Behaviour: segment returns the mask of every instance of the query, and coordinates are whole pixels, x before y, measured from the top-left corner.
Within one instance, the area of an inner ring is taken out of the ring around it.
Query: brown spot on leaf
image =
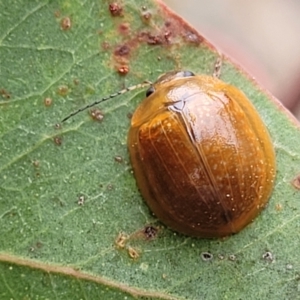
[[[54,137],[54,143],[59,146],[62,144],[62,138],[58,136],[56,137]]]
[[[57,91],[57,93],[61,96],[66,96],[69,92],[69,88],[67,86],[63,85],[59,87]]]
[[[129,238],[129,236],[123,232],[119,233],[119,234],[115,240],[115,243],[116,247],[121,249],[125,248],[127,242]]]
[[[127,249],[129,257],[133,259],[138,259],[140,255],[137,249],[133,248],[134,247],[129,246]]]
[[[52,105],[52,99],[50,97],[46,97],[44,100],[44,104],[47,108],[48,107]]]
[[[156,45],[169,44],[170,40],[170,35],[171,37],[170,31],[164,31],[155,34],[151,32],[141,32],[139,35],[139,40],[142,41],[143,41],[149,45],[153,45],[154,46]]]
[[[147,44],[152,45],[161,45],[163,42],[162,37],[159,35],[153,35],[149,33],[148,33],[146,37],[147,37],[147,41],[146,39]]]
[[[114,54],[117,56],[128,56],[130,53],[130,49],[128,45],[120,45],[122,46],[118,46],[115,51]]]
[[[93,108],[95,109],[91,109],[90,112],[90,116],[91,116],[93,120],[100,122],[103,121],[104,116],[103,112],[99,109],[97,108]]]
[[[69,17],[66,17],[62,18],[62,19],[60,23],[61,27],[62,30],[66,31],[70,29],[72,25],[71,23],[71,19]]]
[[[130,30],[130,24],[128,23],[123,23],[119,25],[119,32],[123,35],[128,35],[128,34]]]
[[[112,16],[116,17],[117,16],[122,16],[123,14],[123,9],[121,5],[116,2],[109,4],[109,10]]]
[[[1,88],[3,89],[0,89],[0,93],[2,97],[6,99],[10,99],[11,97],[10,93],[5,89]]]
[[[151,12],[147,11],[148,12],[143,12],[142,15],[142,20],[146,22],[149,22],[152,17],[152,16]]]
[[[105,50],[105,51],[110,49],[110,45],[109,42],[105,41],[101,44],[102,49]]]
[[[58,18],[61,16],[61,12],[58,10],[54,12],[55,17]]]
[[[120,66],[118,69],[118,73],[121,75],[126,75],[129,71],[129,67],[125,65],[124,66]]]

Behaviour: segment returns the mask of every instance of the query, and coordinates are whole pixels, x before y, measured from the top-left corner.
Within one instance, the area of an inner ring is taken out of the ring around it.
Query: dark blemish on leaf
[[[166,40],[164,36],[165,32],[161,33],[155,34],[148,32],[141,32],[138,37],[139,41],[142,41],[148,44],[148,45],[152,45],[154,46],[156,45],[167,44]]]
[[[125,65],[121,66],[118,68],[118,73],[121,75],[126,75],[129,71],[129,67]]]
[[[69,88],[67,86],[63,85],[59,87],[57,91],[57,93],[61,96],[66,96],[69,92]]]
[[[48,107],[52,105],[52,99],[48,97],[44,99],[44,104],[47,108]]]
[[[131,238],[133,239],[144,240],[149,241],[154,239],[157,237],[159,230],[159,228],[152,225],[147,225],[142,228],[138,230],[131,234]]]
[[[274,261],[274,257],[272,253],[270,251],[266,251],[262,256],[263,259],[268,262],[272,262]]]
[[[55,129],[57,130],[61,129],[61,124],[60,123],[56,123],[54,126]]]
[[[83,206],[85,201],[85,197],[82,195],[81,194],[78,198],[77,204],[80,206]]]
[[[300,174],[299,174],[293,179],[292,184],[296,189],[300,190]]]
[[[79,79],[73,79],[73,83],[76,85],[79,85],[80,82]]]
[[[129,246],[127,249],[129,257],[133,259],[138,259],[140,255],[137,249],[133,248],[134,247]]]
[[[147,42],[148,45],[161,45],[163,43],[162,40],[161,36],[157,35],[148,34],[148,38],[146,42]]]
[[[144,227],[143,232],[144,235],[147,240],[151,240],[155,238],[156,238],[156,237],[158,233],[158,228],[151,225],[148,225]]]
[[[200,255],[202,260],[205,261],[211,261],[213,258],[213,254],[212,254],[209,252],[202,252]]]
[[[10,99],[11,98],[11,94],[5,89],[1,88],[3,89],[0,89],[0,93],[2,97],[6,99]]]
[[[70,29],[72,25],[71,23],[71,19],[68,17],[64,17],[61,21],[60,26],[61,24],[61,29],[65,31],[69,30]]]
[[[112,16],[116,17],[117,16],[122,16],[123,12],[123,8],[118,3],[114,2],[114,3],[109,4],[109,10]]]
[[[123,158],[120,156],[118,155],[114,157],[114,160],[119,163],[122,163],[123,162]]]
[[[146,6],[142,6],[141,8],[143,11],[147,10],[147,7]]]
[[[133,114],[134,113],[130,112],[128,114],[127,112],[127,117],[128,119],[132,119]]]
[[[228,257],[230,261],[235,261],[236,259],[236,255],[232,254],[230,255],[228,256],[230,257]]]
[[[130,52],[130,50],[129,46],[125,45],[121,45],[123,46],[118,46],[114,53],[115,55],[120,56],[128,56]]]
[[[57,136],[58,137],[54,137],[54,142],[56,145],[61,146],[62,142],[62,138]]]
[[[93,120],[100,122],[102,122],[104,118],[104,114],[103,113],[100,109],[96,108],[92,109],[89,112],[89,113]]]

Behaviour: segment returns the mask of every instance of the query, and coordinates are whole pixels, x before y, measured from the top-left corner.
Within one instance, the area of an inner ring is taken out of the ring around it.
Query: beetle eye
[[[195,74],[193,72],[189,71],[183,71],[182,73],[182,77],[188,77],[195,76]]]
[[[146,97],[148,97],[152,94],[153,94],[155,90],[153,86],[151,86],[146,92]]]

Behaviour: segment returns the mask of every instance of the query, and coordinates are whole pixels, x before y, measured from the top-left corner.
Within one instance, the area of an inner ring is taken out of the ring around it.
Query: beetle
[[[238,232],[254,220],[266,205],[273,189],[276,172],[275,153],[269,133],[258,113],[248,98],[237,88],[224,82],[213,76],[197,75],[189,71],[171,71],[161,76],[146,92],[146,97],[137,108],[132,117],[128,137],[128,147],[136,181],[143,197],[153,213],[157,216],[159,220],[170,228],[186,235],[207,238],[224,237]],[[102,99],[83,108],[65,118],[64,121],[75,114],[102,101]],[[132,89],[128,88],[104,99],[104,101]]]

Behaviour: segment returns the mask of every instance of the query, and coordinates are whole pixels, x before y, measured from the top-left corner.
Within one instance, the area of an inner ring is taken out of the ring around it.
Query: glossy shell
[[[272,191],[276,169],[274,151],[270,137],[261,119],[252,104],[240,90],[213,77],[200,75],[194,76],[188,72],[171,73],[162,76],[148,91],[149,96],[139,105],[132,118],[128,139],[128,145],[137,184],[145,200],[153,212],[161,221],[172,229],[187,235],[202,237],[221,237],[236,233],[242,229],[254,219],[265,206]]]

